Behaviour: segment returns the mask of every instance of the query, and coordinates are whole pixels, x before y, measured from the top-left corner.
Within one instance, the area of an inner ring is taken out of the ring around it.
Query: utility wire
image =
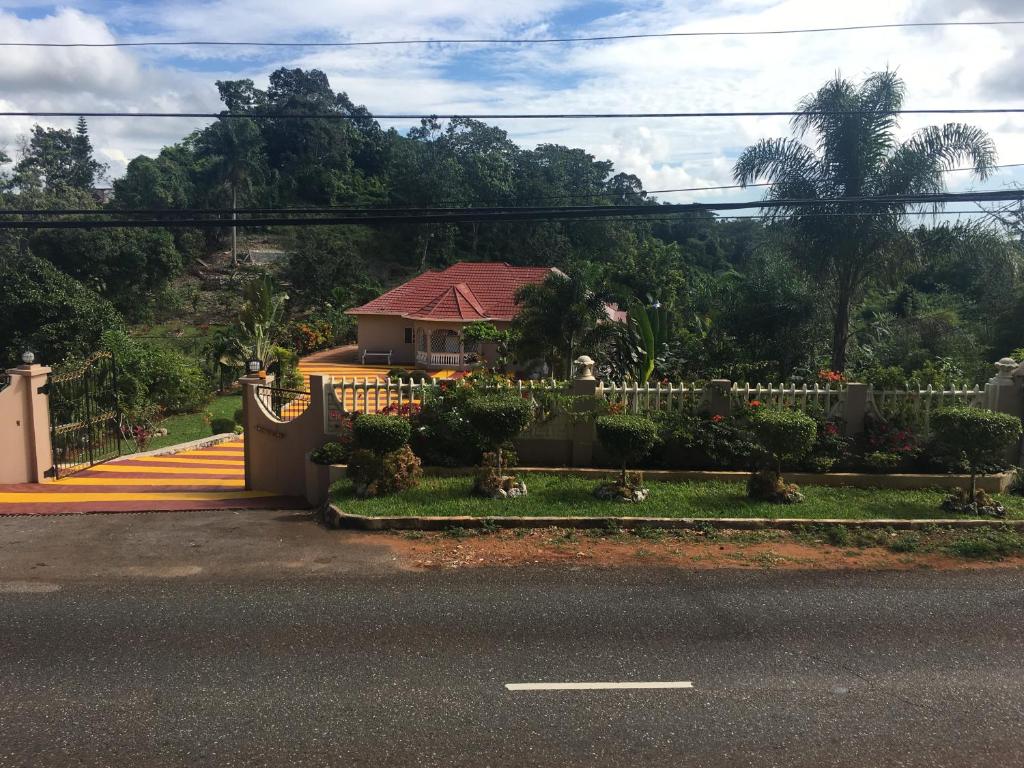
[[[897,115],[998,114],[1024,114],[1024,107],[1005,108],[948,108],[881,110],[841,110],[664,112],[550,113],[480,113],[476,114],[438,113],[427,113],[356,114],[336,112],[255,112],[249,113],[227,112],[118,112],[46,111],[37,110],[21,111],[0,111],[0,117],[110,118],[181,118],[275,120],[324,119],[357,121],[368,120],[472,119],[481,120],[576,119],[645,119],[678,118],[767,117],[822,116],[853,116],[873,114]]]
[[[679,213],[706,213],[715,211],[753,209],[782,210],[798,208],[822,209],[831,206],[875,206],[940,205],[950,202],[992,202],[1024,200],[1024,190],[999,190],[995,191],[809,199],[768,199],[756,201],[651,205],[561,207],[557,208],[453,209],[449,208],[405,210],[372,209],[352,210],[343,215],[287,217],[281,216],[238,218],[116,219],[97,220],[37,219],[0,221],[0,229],[55,228],[167,227],[174,226],[199,227],[246,226],[353,225],[442,223],[456,224],[495,221],[623,218],[630,216],[648,217]]]
[[[8,41],[0,42],[0,47],[95,48],[197,46],[212,46],[334,48],[373,46],[450,44],[488,44],[511,45],[555,44],[665,38],[769,36],[909,28],[978,27],[1023,25],[1024,20],[989,20],[985,21],[959,21],[913,22],[764,30],[698,30],[673,32],[538,38],[454,38],[396,39],[361,41],[310,41],[288,42],[275,41],[151,40],[95,43],[73,42],[34,42]]]
[[[511,205],[497,207],[494,200],[472,199],[454,199],[442,200],[420,206],[410,205],[369,206],[353,204],[329,206],[305,207],[185,208],[164,209],[156,208],[53,209],[0,209],[0,215],[149,215],[160,216],[184,213],[190,214],[301,213],[324,213],[359,210],[387,210],[406,211],[416,209],[438,209],[445,210],[444,206],[460,203],[463,207],[486,203],[492,208],[527,207],[516,205],[524,202],[544,200],[566,200],[601,197],[622,197],[622,192],[596,191],[588,193],[524,197],[518,200],[510,200]],[[775,186],[774,182],[666,189],[641,190],[640,196],[668,193],[738,189]],[[991,169],[1024,167],[1024,163],[992,165]],[[944,169],[942,173],[974,171],[972,167]]]

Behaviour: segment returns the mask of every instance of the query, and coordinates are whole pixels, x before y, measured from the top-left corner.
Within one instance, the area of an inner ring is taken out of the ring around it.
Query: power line
[[[95,220],[73,220],[65,219],[0,221],[0,229],[67,228],[207,227],[246,226],[349,225],[468,223],[532,220],[592,219],[663,216],[678,213],[704,213],[733,210],[810,208],[812,214],[830,206],[878,206],[941,205],[950,202],[991,202],[1024,200],[1024,190],[999,190],[995,191],[809,199],[769,199],[754,201],[651,205],[476,209],[472,208],[453,209],[449,208],[404,210],[374,209],[351,210],[342,216],[334,215],[290,218],[286,215],[240,218],[117,219]],[[892,211],[899,216],[904,211]],[[279,214],[289,212],[284,208]]]
[[[95,43],[73,42],[34,42],[8,41],[0,42],[0,47],[87,48],[212,46],[219,47],[270,47],[337,48],[371,46],[421,45],[440,44],[489,44],[512,45],[554,44],[664,38],[769,36],[909,28],[978,27],[1023,25],[1024,20],[989,20],[985,21],[960,21],[912,22],[766,30],[698,30],[673,32],[538,38],[453,38],[395,39],[360,41],[305,41],[291,42],[271,41],[153,40]]]
[[[463,207],[478,203],[495,201],[456,199],[448,199],[424,205],[388,206],[347,205],[327,206],[204,208],[107,208],[99,209],[77,208],[31,208],[0,208],[0,216],[19,215],[139,215],[168,216],[182,214],[196,215],[267,214],[311,214],[341,212],[413,212],[417,211],[434,213],[459,210],[443,205],[462,201]],[[706,191],[775,186],[774,182],[651,190],[641,190],[644,195],[677,192]],[[534,200],[553,200],[600,197],[620,197],[623,193],[597,191],[589,193],[527,197],[515,202]],[[473,207],[470,209],[480,213],[525,209],[529,206],[515,204],[503,206]],[[992,169],[1024,167],[1024,163],[1012,163],[991,166]],[[943,173],[974,171],[971,167],[944,169]],[[986,194],[1003,190],[972,191],[961,194]],[[863,198],[832,198],[839,201],[863,200]],[[663,205],[649,199],[645,204],[650,206]]]
[[[100,112],[31,110],[27,111],[0,111],[0,117],[107,118],[178,118],[276,120],[315,119],[350,120],[412,120],[435,119],[515,120],[540,119],[631,119],[757,117],[832,116],[852,116],[873,114],[896,115],[1023,114],[1024,107],[1006,108],[951,108],[876,110],[796,110],[679,112],[536,113],[480,113],[476,114],[430,113],[355,114],[338,112],[255,112],[249,113],[227,112],[130,112],[118,111]]]

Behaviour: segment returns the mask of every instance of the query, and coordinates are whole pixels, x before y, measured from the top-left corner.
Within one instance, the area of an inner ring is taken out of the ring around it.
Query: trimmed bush
[[[938,440],[948,449],[961,452],[966,458],[970,471],[970,481],[969,498],[973,500],[976,496],[976,476],[980,466],[988,462],[1000,462],[1004,451],[1020,438],[1022,429],[1020,418],[1011,415],[965,406],[952,406],[937,409],[932,415],[931,423],[938,436]]]
[[[239,425],[244,425],[244,408],[236,409],[233,415],[234,422]]]
[[[347,461],[351,452],[348,446],[336,441],[330,441],[325,443],[319,448],[313,451],[310,457],[312,462],[316,464],[323,465],[341,464]]]
[[[800,461],[813,449],[817,434],[817,425],[814,419],[801,411],[772,408],[761,408],[751,416],[750,423],[752,431],[759,445],[773,460],[776,471],[781,475],[781,466],[783,461]]]
[[[470,425],[480,436],[485,444],[496,452],[496,465],[498,478],[502,478],[502,446],[520,434],[533,420],[533,409],[530,401],[512,393],[497,393],[482,396],[471,400],[467,407],[467,415]]]
[[[386,454],[397,450],[408,443],[411,432],[409,421],[399,417],[375,414],[365,414],[357,417],[353,423],[353,432],[356,445],[360,448],[379,454]]]
[[[622,467],[621,486],[628,486],[627,470],[629,465],[641,461],[651,450],[657,439],[657,425],[650,419],[644,416],[619,414],[602,416],[596,420],[597,435],[606,452]]]
[[[210,422],[212,434],[216,435],[224,433],[234,433],[236,424],[234,420],[225,418],[215,418]]]
[[[771,468],[753,474],[748,483],[748,497],[783,503],[796,503],[803,499],[796,485],[786,484],[782,477],[782,465],[784,461],[800,461],[811,452],[817,438],[817,421],[802,411],[773,408],[760,408],[753,413],[750,419],[750,426],[756,440],[771,462]]]
[[[349,458],[346,473],[347,477],[352,480],[356,496],[363,498],[374,497],[402,491],[416,486],[422,474],[421,462],[408,445],[404,445],[396,450],[383,454],[364,449],[354,451]]]

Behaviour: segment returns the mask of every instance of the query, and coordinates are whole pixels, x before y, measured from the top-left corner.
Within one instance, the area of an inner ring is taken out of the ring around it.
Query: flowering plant
[[[821,383],[842,383],[846,381],[844,376],[841,372],[825,369],[823,369],[818,372],[818,378]]]

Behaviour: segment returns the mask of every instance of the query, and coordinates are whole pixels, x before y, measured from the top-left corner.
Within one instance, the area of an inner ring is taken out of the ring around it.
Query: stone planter
[[[305,495],[307,503],[314,507],[320,507],[328,501],[328,492],[330,485],[330,466],[313,463],[310,458],[310,453],[306,453],[305,471],[306,483]]]

